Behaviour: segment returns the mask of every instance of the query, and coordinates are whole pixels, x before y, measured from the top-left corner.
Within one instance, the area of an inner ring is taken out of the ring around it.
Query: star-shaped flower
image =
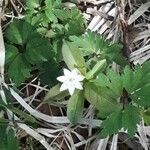
[[[75,68],[76,69],[74,69],[71,71],[67,70],[69,69],[64,69],[64,76],[57,77],[57,80],[63,83],[60,88],[60,91],[63,91],[68,89],[70,94],[70,95],[74,95],[73,94],[76,88],[77,89],[81,90],[83,89],[82,84],[81,80],[82,81],[83,81],[85,77],[82,75],[81,74],[79,70]]]

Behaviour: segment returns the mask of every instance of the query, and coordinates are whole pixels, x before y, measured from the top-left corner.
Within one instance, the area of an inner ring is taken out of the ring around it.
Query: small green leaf
[[[73,68],[78,68],[82,74],[85,74],[86,70],[85,65],[86,67],[85,61],[79,49],[73,44],[65,41],[62,48],[62,54],[65,62],[70,70],[75,69]]]
[[[55,100],[61,100],[65,97],[69,95],[68,91],[60,91],[60,85],[55,85],[57,86],[52,87],[45,97],[44,100],[45,102],[49,102]]]
[[[70,98],[68,102],[67,109],[67,115],[68,119],[72,122],[71,123],[75,124],[79,122],[78,121],[81,117],[84,106],[84,100],[83,91],[75,91],[75,92]]]

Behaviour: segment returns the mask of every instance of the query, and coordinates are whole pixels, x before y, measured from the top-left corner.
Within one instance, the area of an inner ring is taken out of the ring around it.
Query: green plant
[[[96,50],[92,47],[96,43],[91,44],[91,49],[89,45],[88,48],[90,49],[84,49],[84,44],[87,34],[82,40],[75,37],[78,41],[69,42],[64,42],[62,49],[63,58],[67,66],[71,71],[76,67],[85,78],[83,82],[83,90],[75,90],[74,94],[70,93],[71,96],[68,102],[67,109],[67,115],[70,120],[73,124],[76,124],[82,116],[82,112],[84,108],[84,101],[85,99],[95,106],[97,113],[97,117],[103,119],[100,135],[103,137],[113,134],[118,133],[122,128],[127,131],[130,136],[133,136],[135,133],[137,128],[137,124],[139,124],[143,116],[140,112],[144,109],[146,110],[150,105],[148,97],[149,97],[150,72],[149,61],[141,66],[140,65],[132,69],[128,66],[121,68],[120,72],[116,72],[108,67],[111,62],[117,60],[116,52],[109,53],[114,45],[117,49],[118,45],[117,44],[113,44],[101,38],[100,46],[96,48]],[[50,102],[53,98],[58,96],[62,98],[66,96],[66,93],[64,96],[64,91],[59,91],[59,88],[52,88],[48,94],[45,98],[45,102]],[[68,81],[72,83],[67,83],[69,89],[69,84],[75,87],[77,80],[72,78]],[[91,62],[89,56],[97,51],[99,51],[99,54],[93,57]],[[90,42],[95,39],[94,33],[92,33],[94,39],[91,39]],[[67,77],[66,73],[65,75],[61,77]],[[61,79],[65,82],[67,79]],[[124,64],[125,61],[119,62]],[[83,44],[81,41],[83,40]],[[103,45],[102,47],[101,42]]]

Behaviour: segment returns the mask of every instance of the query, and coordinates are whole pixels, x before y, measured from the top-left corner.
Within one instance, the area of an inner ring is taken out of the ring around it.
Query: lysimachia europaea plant
[[[144,112],[150,107],[149,95],[150,96],[149,90],[150,88],[150,63],[147,62],[141,66],[141,64],[133,68],[125,64],[125,62],[122,57],[117,59],[118,56],[121,55],[118,49],[119,45],[112,43],[101,38],[95,33],[88,32],[82,37],[71,37],[71,42],[64,41],[62,49],[63,60],[64,60],[69,70],[64,69],[64,75],[57,78],[60,82],[63,82],[62,86],[59,84],[50,89],[50,90],[45,98],[46,103],[52,100],[60,100],[69,95],[70,95],[67,106],[67,115],[70,121],[74,124],[78,123],[79,119],[82,117],[82,113],[84,109],[84,104],[85,100],[86,100],[95,107],[97,117],[103,120],[101,126],[101,130],[100,135],[103,137],[114,134],[118,133],[122,129],[127,132],[130,136],[134,135],[137,129],[137,125],[141,122],[142,117],[146,117]],[[119,72],[114,71],[113,69],[109,68],[110,64],[116,59],[122,66]],[[110,52],[113,47],[116,47],[116,52]],[[88,46],[84,44],[87,42]],[[113,53],[119,53],[117,55]],[[99,41],[97,43],[94,41]]]

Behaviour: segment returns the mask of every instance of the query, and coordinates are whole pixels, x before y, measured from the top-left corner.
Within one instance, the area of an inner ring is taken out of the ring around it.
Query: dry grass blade
[[[130,25],[134,22],[141,16],[143,15],[143,13],[147,11],[150,6],[150,2],[146,2],[148,3],[143,4],[132,14],[128,20],[128,25]]]

